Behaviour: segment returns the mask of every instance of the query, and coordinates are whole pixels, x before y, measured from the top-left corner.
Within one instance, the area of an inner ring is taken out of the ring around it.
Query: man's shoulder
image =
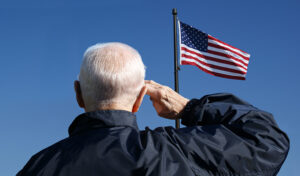
[[[17,176],[22,175],[28,175],[30,171],[30,173],[40,170],[49,160],[51,158],[59,151],[64,144],[66,142],[67,142],[69,137],[67,137],[43,149],[37,153],[32,156],[21,171],[20,170]]]
[[[33,175],[46,168],[52,167],[53,170],[58,169],[55,167],[63,167],[63,165],[66,165],[74,160],[78,157],[80,162],[84,160],[81,156],[82,153],[87,157],[93,158],[94,153],[100,153],[100,156],[105,154],[106,149],[118,148],[122,149],[122,144],[127,143],[129,139],[133,143],[138,142],[132,139],[134,138],[139,139],[138,131],[131,129],[133,128],[119,127],[114,127],[112,128],[97,128],[88,130],[84,132],[69,136],[43,149],[37,153],[33,155],[24,167],[19,173],[19,175],[23,175],[24,172],[26,176],[30,171]],[[130,137],[130,139],[124,137],[127,133]],[[62,166],[57,166],[59,162]],[[111,144],[109,147],[105,146]]]

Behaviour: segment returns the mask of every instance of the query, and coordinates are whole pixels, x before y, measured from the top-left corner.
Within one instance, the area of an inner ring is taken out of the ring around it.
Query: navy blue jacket
[[[194,99],[189,102],[182,113],[182,123],[188,127],[177,129],[170,127],[160,127],[153,130],[147,128],[143,131],[139,131],[136,121],[136,117],[132,113],[125,111],[111,110],[90,112],[79,115],[72,123],[69,128],[69,137],[35,154],[17,175],[18,176],[119,176],[139,175],[156,176],[233,176],[269,176],[277,174],[287,155],[289,148],[289,140],[286,134],[279,129],[270,113],[260,110],[230,94],[215,94],[206,96],[199,100]]]

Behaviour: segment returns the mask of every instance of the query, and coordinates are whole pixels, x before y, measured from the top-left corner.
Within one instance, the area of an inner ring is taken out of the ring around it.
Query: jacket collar
[[[100,128],[122,126],[132,127],[133,128],[138,129],[138,127],[136,121],[136,116],[132,113],[127,111],[119,110],[102,110],[100,111],[96,111],[83,113],[76,117],[69,127],[68,131],[70,136],[91,129],[96,128]]]

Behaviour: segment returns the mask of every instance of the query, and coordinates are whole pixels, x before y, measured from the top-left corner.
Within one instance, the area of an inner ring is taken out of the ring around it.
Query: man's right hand
[[[184,108],[189,100],[183,97],[179,94],[170,88],[166,86],[161,85],[151,80],[146,80],[145,83],[147,89],[147,93],[146,94],[150,96],[150,100],[151,100],[156,111],[159,116],[169,119],[174,119],[179,118],[180,111],[181,112]]]

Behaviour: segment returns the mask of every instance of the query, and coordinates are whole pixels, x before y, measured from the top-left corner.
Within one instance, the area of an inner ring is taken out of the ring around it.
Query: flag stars
[[[208,43],[208,35],[197,29],[193,28],[190,26],[181,22],[180,21],[181,33],[181,43],[182,43],[192,48],[202,51],[207,51]]]

